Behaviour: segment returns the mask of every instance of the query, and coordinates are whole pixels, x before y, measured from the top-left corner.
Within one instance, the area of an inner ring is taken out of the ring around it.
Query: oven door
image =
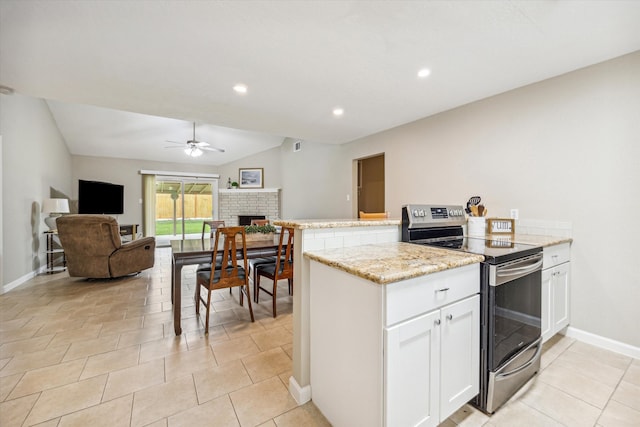
[[[488,348],[488,369],[495,372],[511,359],[539,339],[541,335],[541,279],[542,253],[501,264],[491,265],[489,269],[488,310],[489,343]]]

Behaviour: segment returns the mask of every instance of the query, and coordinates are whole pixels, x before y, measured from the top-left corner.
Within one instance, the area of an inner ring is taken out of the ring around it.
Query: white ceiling
[[[219,165],[278,145],[287,137],[326,143],[343,143],[481,99],[640,49],[640,1],[272,1],[26,1],[0,0],[0,82],[19,93],[46,99],[73,154],[185,162]],[[165,139],[184,141],[192,137],[191,121],[197,122],[196,137],[227,150],[223,153],[208,153],[194,161],[179,150],[165,149]],[[237,83],[245,83],[250,91],[241,97],[231,89]],[[418,79],[415,73],[425,66],[432,71],[427,79]],[[345,115],[337,119],[331,114],[336,105],[345,108]]]

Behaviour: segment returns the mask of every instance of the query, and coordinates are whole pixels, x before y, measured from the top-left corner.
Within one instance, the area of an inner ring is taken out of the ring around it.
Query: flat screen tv
[[[104,182],[94,181],[79,180],[78,205],[78,213],[83,214],[124,214],[124,186],[122,185],[108,183]]]

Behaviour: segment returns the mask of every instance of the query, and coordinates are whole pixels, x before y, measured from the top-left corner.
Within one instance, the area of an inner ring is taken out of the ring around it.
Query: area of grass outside
[[[173,220],[156,220],[156,235],[174,235]],[[192,220],[185,220],[185,234],[193,234],[202,232],[203,219],[194,219]],[[176,220],[176,233],[181,235],[181,220]]]

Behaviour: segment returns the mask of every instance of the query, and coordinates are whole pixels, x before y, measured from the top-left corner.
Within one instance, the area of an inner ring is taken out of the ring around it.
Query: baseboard
[[[568,327],[565,334],[567,337],[574,338],[582,342],[631,357],[636,359],[640,359],[640,347],[636,347],[628,344],[617,341],[588,332],[572,327]]]
[[[289,392],[299,405],[301,405],[311,400],[311,386],[309,385],[303,387],[299,386],[297,382],[292,375],[289,379]]]
[[[39,271],[29,273],[7,284],[2,286],[0,294],[3,294],[12,290],[18,287],[29,280],[33,279],[39,272],[42,272],[46,269],[43,267],[38,270]]]

